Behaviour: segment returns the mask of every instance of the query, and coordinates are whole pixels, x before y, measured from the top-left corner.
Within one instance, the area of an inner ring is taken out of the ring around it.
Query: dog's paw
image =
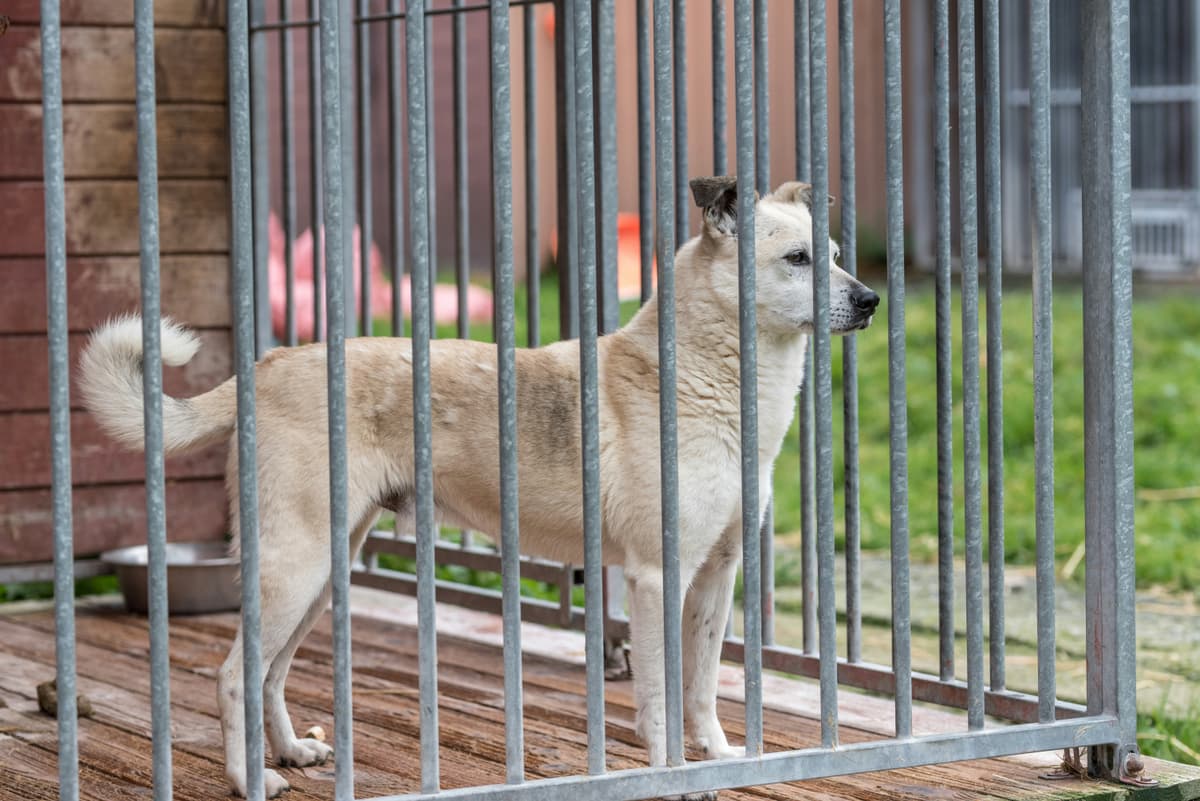
[[[275,798],[291,788],[289,783],[275,771],[270,769],[264,769],[265,798]],[[231,782],[233,795],[242,798],[247,797],[245,778],[244,776],[239,779]]]
[[[745,757],[746,751],[745,746],[731,746],[724,742],[723,736],[718,742],[711,742],[706,738],[697,738],[697,745],[704,753],[706,759],[728,759]]]
[[[333,756],[333,749],[325,743],[313,738],[296,739],[281,749],[275,754],[276,760],[281,766],[294,767],[303,767],[323,764]]]
[[[675,796],[663,797],[660,801],[717,801],[718,797],[718,790]]]

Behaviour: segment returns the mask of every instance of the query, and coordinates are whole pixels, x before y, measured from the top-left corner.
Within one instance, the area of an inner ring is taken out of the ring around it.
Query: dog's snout
[[[851,296],[851,300],[854,306],[861,311],[868,312],[874,312],[880,301],[879,295],[875,292],[864,287],[853,292]]]

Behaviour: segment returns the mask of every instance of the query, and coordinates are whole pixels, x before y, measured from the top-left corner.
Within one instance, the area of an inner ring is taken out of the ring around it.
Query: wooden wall
[[[0,237],[0,563],[43,561],[52,557],[42,165],[41,72],[37,0],[10,0],[4,9],[14,24],[0,40]],[[229,279],[229,207],[224,4],[221,0],[157,0],[155,9],[163,311],[200,331],[205,346],[190,365],[165,374],[167,392],[187,395],[207,390],[231,374]],[[63,0],[62,33],[69,320],[72,367],[90,329],[114,314],[136,310],[140,299],[132,0]],[[76,554],[85,556],[110,547],[144,542],[143,456],[117,449],[82,409],[72,386],[72,436]],[[223,486],[224,447],[167,461],[168,538],[178,540],[217,538],[227,530]]]

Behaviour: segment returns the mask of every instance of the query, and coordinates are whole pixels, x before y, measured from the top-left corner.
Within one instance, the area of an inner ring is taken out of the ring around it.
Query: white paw
[[[743,746],[731,746],[727,745],[715,754],[710,752],[710,756],[715,759],[725,759],[742,758],[746,756],[746,748]]]
[[[718,791],[705,791],[707,792],[696,793],[677,796],[662,797],[661,801],[718,801]]]
[[[323,764],[334,755],[333,749],[322,741],[311,738],[293,740],[275,753],[276,760],[280,766],[301,767]]]
[[[746,756],[746,750],[744,746],[730,746],[722,735],[721,737],[696,737],[696,743],[703,751],[707,759],[723,759],[740,758]]]
[[[290,789],[290,784],[275,771],[270,769],[264,769],[265,797],[270,798],[275,798]],[[235,778],[231,776],[232,793],[236,796],[243,798],[247,797],[245,776]]]

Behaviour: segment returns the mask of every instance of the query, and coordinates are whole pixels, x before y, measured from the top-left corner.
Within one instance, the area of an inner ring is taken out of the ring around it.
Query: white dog
[[[676,254],[680,578],[685,589],[683,644],[684,712],[687,734],[712,758],[744,753],[729,745],[715,712],[720,645],[741,550],[738,297],[736,180],[730,177],[693,180],[692,191],[704,214],[703,230]],[[297,738],[285,707],[284,684],[293,655],[311,626],[328,606],[330,565],[324,345],[272,350],[256,367],[261,580],[265,731],[278,764],[300,766],[322,763],[333,755],[325,742]],[[650,765],[664,765],[666,757],[661,564],[657,309],[651,301],[623,329],[599,340],[600,481],[605,563],[623,566],[628,585],[637,727],[648,746]],[[793,415],[813,319],[811,186],[792,182],[757,201],[755,218],[760,510],[769,498],[772,468]],[[579,345],[568,341],[516,352],[520,542],[523,553],[582,563]],[[500,525],[496,347],[457,339],[430,343],[434,488],[438,517],[447,523],[498,536]],[[414,488],[411,342],[401,338],[358,338],[346,342],[350,547],[355,554],[382,509],[411,519]],[[96,330],[81,360],[81,385],[88,407],[114,439],[135,448],[143,445],[140,320],[128,316]],[[235,436],[235,380],[191,399],[164,398],[165,450],[174,454]],[[240,633],[218,677],[228,781],[236,794],[245,795],[242,652]],[[830,260],[830,326],[835,334],[866,328],[879,302],[878,296]],[[165,364],[184,365],[199,347],[190,332],[164,322],[161,347]],[[237,448],[230,448],[227,476],[233,531],[238,531]],[[289,787],[278,772],[267,770],[267,794],[272,798]]]

